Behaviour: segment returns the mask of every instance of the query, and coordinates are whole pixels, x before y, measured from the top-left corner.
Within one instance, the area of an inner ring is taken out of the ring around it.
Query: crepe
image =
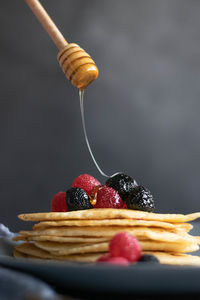
[[[111,237],[120,232],[127,232],[138,238],[142,238],[146,239],[163,241],[178,242],[196,241],[195,238],[186,233],[180,235],[180,234],[175,233],[159,228],[130,227],[110,226],[100,227],[60,227],[48,228],[43,230],[23,231],[19,231],[20,235],[27,237],[34,236],[48,235],[68,237],[82,236],[91,237]]]
[[[30,243],[26,243],[16,246],[16,251],[15,249],[14,256],[17,257],[36,258],[54,260],[60,260],[76,262],[95,262],[98,258],[102,256],[103,253],[92,253],[88,254],[70,255],[56,256],[47,252],[47,251],[41,249],[35,246],[34,244]],[[144,251],[143,254],[148,254],[156,256],[160,261],[162,264],[181,265],[188,265],[199,266],[200,264],[200,257],[186,254],[182,254],[178,253],[175,254],[162,252],[152,251]]]
[[[17,217],[25,221],[34,221],[38,222],[38,221],[71,220],[77,220],[81,219],[90,220],[94,220],[117,219],[132,219],[167,222],[174,223],[182,223],[192,221],[200,217],[200,212],[185,215],[181,214],[162,214],[140,211],[125,209],[100,208],[96,209],[92,209],[75,211],[65,212],[51,212],[43,213],[21,214]]]
[[[61,220],[53,221],[39,222],[33,226],[33,229],[44,229],[49,227],[70,226],[84,227],[91,226],[124,226],[145,227],[152,227],[165,228],[172,231],[178,231],[176,230],[185,231],[189,231],[194,227],[190,224],[186,223],[180,223],[174,224],[166,222],[154,221],[139,220],[123,219],[104,219],[102,220],[67,220],[59,221]]]

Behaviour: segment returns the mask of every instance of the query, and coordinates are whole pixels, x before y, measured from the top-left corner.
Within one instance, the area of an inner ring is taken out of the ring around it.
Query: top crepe
[[[148,220],[161,221],[174,223],[187,222],[200,218],[200,212],[185,215],[181,214],[164,214],[152,213],[141,211],[131,210],[125,209],[99,208],[97,209],[81,210],[77,211],[63,212],[53,212],[41,213],[21,214],[17,217],[25,221],[44,221],[63,220],[88,219],[93,220],[114,219],[118,218],[119,219],[129,219]]]

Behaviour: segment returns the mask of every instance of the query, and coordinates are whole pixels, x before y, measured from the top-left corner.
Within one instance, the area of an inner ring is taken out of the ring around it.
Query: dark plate
[[[199,281],[200,275],[200,267],[191,267],[187,266],[181,267],[156,264],[147,264],[149,263],[135,265],[128,267],[111,266],[100,264],[90,263],[92,264],[78,263],[73,263],[49,261],[41,261],[21,259],[16,259],[11,256],[13,246],[13,242],[7,239],[0,239],[0,264],[8,267],[26,272],[35,275],[49,283],[53,284],[56,288],[66,290],[74,291],[78,290],[84,292],[97,293],[101,290],[101,293],[137,294],[138,295],[150,294],[200,293],[200,285]]]
[[[19,259],[17,260],[13,258],[4,256],[0,256],[0,263],[5,266],[30,273],[54,285],[59,289],[81,290],[87,292],[98,292],[128,294],[147,294],[192,293],[200,293],[200,286],[199,282],[200,274],[200,267],[177,267],[161,265],[150,265],[148,264],[129,267],[122,267],[90,264],[67,263],[38,261]]]

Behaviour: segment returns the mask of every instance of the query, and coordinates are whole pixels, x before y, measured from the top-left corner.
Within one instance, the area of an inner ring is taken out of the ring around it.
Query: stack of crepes
[[[200,237],[190,235],[189,232],[192,228],[192,224],[187,223],[200,217],[200,213],[195,213],[186,215],[178,214],[161,214],[125,209],[94,209],[65,212],[54,212],[44,213],[22,214],[18,217],[25,221],[37,222],[31,231],[20,231],[18,236],[15,237],[15,240],[25,241],[15,247],[14,256],[18,257],[83,262],[95,262],[99,257],[108,252],[109,246],[109,242],[116,233],[123,232],[127,232],[134,236],[139,240],[143,253],[155,255],[163,264],[182,265],[200,265],[200,257],[189,254],[185,254],[199,250]]]

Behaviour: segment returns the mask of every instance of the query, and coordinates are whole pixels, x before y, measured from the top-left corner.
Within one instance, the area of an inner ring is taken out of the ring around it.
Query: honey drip
[[[111,177],[107,175],[101,170],[101,169],[98,164],[95,158],[91,149],[87,135],[86,127],[85,125],[84,108],[84,90],[79,90],[80,103],[80,107],[81,113],[82,123],[84,134],[85,139],[87,146],[88,149],[91,157],[96,167],[102,176],[107,177]]]
[[[90,195],[89,196],[91,205],[94,206],[95,205],[97,201],[97,197],[99,189],[103,188],[102,187],[102,185],[97,185],[99,186],[95,186],[92,191]]]

